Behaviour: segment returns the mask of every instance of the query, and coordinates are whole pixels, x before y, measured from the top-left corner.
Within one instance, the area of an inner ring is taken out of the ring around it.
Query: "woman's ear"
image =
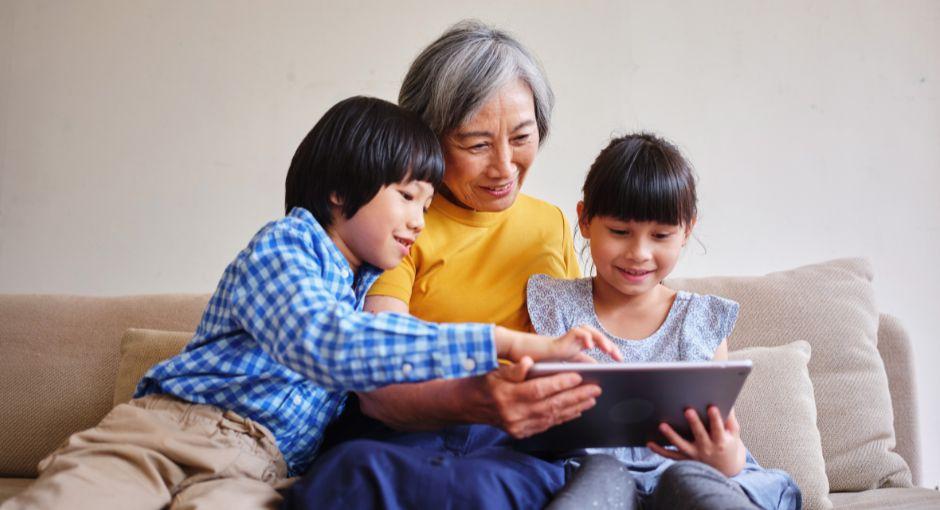
[[[589,222],[585,219],[584,212],[584,201],[579,201],[577,205],[577,215],[579,231],[584,239],[590,239]]]

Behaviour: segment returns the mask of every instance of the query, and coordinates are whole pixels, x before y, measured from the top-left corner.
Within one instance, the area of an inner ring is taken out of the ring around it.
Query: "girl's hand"
[[[668,423],[660,423],[660,431],[679,451],[671,451],[651,441],[646,446],[655,453],[672,460],[696,460],[709,465],[718,470],[728,477],[736,476],[745,465],[745,448],[740,438],[740,427],[732,410],[729,414],[727,421],[723,421],[717,406],[709,406],[708,411],[710,426],[707,431],[695,409],[686,409],[685,414],[694,437],[694,442],[690,442],[677,433]]]
[[[595,328],[586,325],[573,328],[564,335],[554,339],[548,337],[527,333],[518,332],[497,326],[495,334],[498,355],[518,363],[526,355],[536,361],[545,361],[549,360],[585,362],[594,363],[594,359],[581,351],[595,347],[621,362],[622,356],[615,344]]]

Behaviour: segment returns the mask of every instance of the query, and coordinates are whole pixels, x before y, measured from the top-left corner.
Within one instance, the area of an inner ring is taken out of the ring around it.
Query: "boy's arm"
[[[303,234],[282,227],[257,241],[239,264],[237,281],[230,293],[234,317],[268,354],[280,363],[330,390],[369,390],[390,383],[418,382],[436,378],[464,377],[485,373],[497,367],[493,326],[480,324],[429,324],[407,315],[389,313],[378,315],[355,310],[352,306],[337,299],[324,277],[319,258]]]
[[[359,393],[361,409],[363,413],[399,430],[432,430],[459,423],[484,423],[502,428],[515,437],[524,437],[571,419],[592,406],[600,391],[596,385],[580,385],[581,379],[577,374],[571,373],[525,380],[525,367],[503,367],[484,376],[460,379],[431,381],[417,384],[396,384],[372,391]],[[371,296],[366,299],[365,309],[376,313],[384,311],[407,313],[407,304],[397,299],[386,296]]]

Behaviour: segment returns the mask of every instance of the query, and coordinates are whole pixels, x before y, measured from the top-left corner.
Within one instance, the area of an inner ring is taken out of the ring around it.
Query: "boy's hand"
[[[723,421],[717,406],[709,406],[708,411],[710,426],[707,431],[695,409],[686,409],[685,414],[694,437],[694,442],[690,442],[678,434],[672,427],[665,423],[660,423],[660,431],[679,451],[669,450],[653,442],[648,442],[647,447],[655,453],[672,460],[697,460],[713,467],[729,477],[737,475],[745,465],[745,448],[740,438],[740,427],[732,410],[729,414],[727,421]]]
[[[615,344],[595,328],[585,325],[573,328],[564,335],[554,339],[548,337],[532,334],[513,331],[500,327],[496,328],[497,351],[500,356],[516,362],[527,356],[536,361],[545,361],[549,360],[585,362],[594,363],[594,359],[582,352],[585,349],[596,348],[610,355],[614,360],[622,361],[622,356]]]

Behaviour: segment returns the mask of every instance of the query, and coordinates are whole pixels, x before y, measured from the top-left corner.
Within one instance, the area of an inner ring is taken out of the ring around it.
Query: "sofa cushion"
[[[114,383],[119,364],[121,335],[130,327],[176,330],[194,330],[208,301],[208,295],[156,295],[100,298],[59,295],[0,295],[0,386],[3,390],[0,406],[4,434],[0,438],[0,476],[36,477],[37,463],[66,439],[71,433],[92,427],[112,408]]]
[[[832,505],[828,498],[829,486],[826,475],[820,436],[816,424],[816,404],[807,365],[811,357],[811,347],[806,341],[799,341],[778,347],[753,347],[730,352],[729,360],[751,359],[754,367],[735,405],[735,412],[741,426],[742,439],[753,455],[763,467],[785,470],[801,489],[805,510],[829,509]]]
[[[32,478],[0,478],[0,504],[16,495],[24,490],[36,480]]]
[[[114,389],[113,406],[129,401],[133,396],[138,382],[152,366],[179,353],[192,337],[193,332],[182,332],[139,329],[132,328],[126,331],[121,340],[121,357]]]
[[[739,302],[741,307],[736,328],[728,340],[731,350],[757,346],[777,346],[795,339],[807,340],[813,348],[809,368],[816,399],[817,419],[830,487],[834,491],[853,491],[884,487],[911,487],[911,473],[903,459],[893,451],[895,444],[892,407],[885,370],[877,349],[878,316],[871,283],[872,275],[870,264],[863,259],[841,259],[757,277],[719,277],[671,280],[668,284],[674,288],[722,296]]]
[[[940,507],[940,491],[924,488],[886,488],[859,492],[832,493],[830,497],[836,510],[880,510],[888,508],[895,510],[935,510]]]

